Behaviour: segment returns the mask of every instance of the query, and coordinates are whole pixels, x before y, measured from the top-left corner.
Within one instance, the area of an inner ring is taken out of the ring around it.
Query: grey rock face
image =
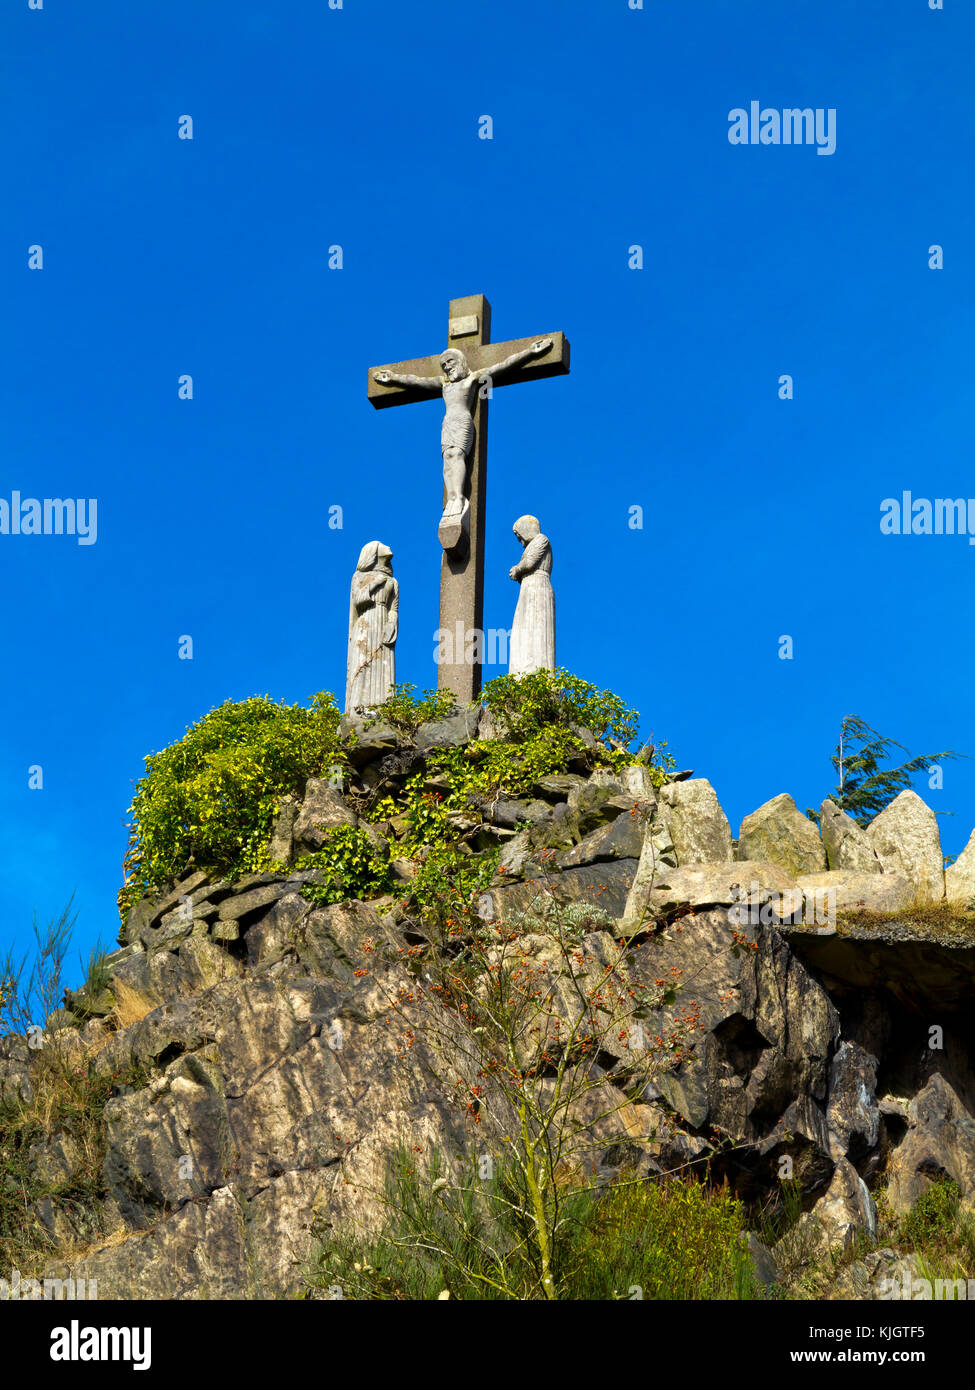
[[[563,868],[567,868],[621,859],[638,859],[643,846],[643,825],[634,815],[620,815],[608,824],[597,829],[588,835],[574,848],[563,855],[560,861]]]
[[[484,802],[481,807],[481,814],[488,823],[501,827],[513,829],[528,824],[535,824],[551,818],[552,807],[546,802],[533,799],[515,799],[501,798]]]
[[[767,1287],[775,1284],[780,1279],[780,1274],[773,1252],[752,1232],[747,1232],[746,1239],[752,1273],[757,1282]]]
[[[504,917],[529,910],[541,899],[553,894],[559,901],[583,904],[601,909],[612,917],[622,917],[628,893],[632,884],[637,861],[633,859],[618,859],[614,861],[566,869],[558,873],[541,873],[525,882],[495,887],[483,895],[484,911],[490,917]]]
[[[806,914],[806,920],[813,921],[814,909],[818,903],[827,909],[831,904],[837,913],[863,911],[882,913],[899,911],[908,907],[914,899],[915,890],[906,878],[894,873],[836,870],[826,872],[799,876],[796,882],[810,909]]]
[[[732,846],[730,826],[712,786],[706,779],[700,778],[666,785],[661,789],[660,798],[663,819],[669,831],[679,864],[723,863],[732,861]]]
[[[843,870],[875,874],[882,872],[882,867],[877,855],[866,834],[851,817],[839,809],[831,799],[827,798],[822,804],[820,812],[820,824],[823,844],[826,852],[829,869],[833,871]]]
[[[341,791],[331,786],[323,779],[311,778],[306,784],[303,801],[294,821],[292,836],[296,851],[312,852],[320,849],[326,838],[326,832],[339,826],[356,826],[357,818],[348,805]]]
[[[836,1166],[828,1190],[812,1209],[811,1218],[817,1223],[830,1247],[838,1247],[845,1251],[851,1248],[857,1236],[862,1234],[871,1239],[876,1233],[877,1217],[875,1204],[863,1180],[849,1161],[841,1157]]]
[[[208,874],[200,870],[190,870],[173,887],[154,897],[142,899],[133,906],[119,935],[119,943],[124,946],[140,940],[145,931],[158,925],[162,918],[184,901],[192,902],[197,897],[202,897],[203,891],[208,885]]]
[[[577,774],[553,774],[541,778],[531,787],[531,795],[552,802],[566,801],[573,790],[585,786],[587,779]]]
[[[671,928],[667,937],[650,937],[632,953],[631,974],[636,983],[651,982],[677,971],[693,981],[693,995],[699,1007],[701,1033],[690,1054],[657,1082],[669,1106],[689,1125],[713,1127],[735,1140],[732,1168],[738,1186],[760,1192],[779,1158],[788,1154],[809,1190],[825,1192],[834,1170],[825,1115],[830,1058],[839,1036],[839,1016],[822,987],[791,954],[776,931],[754,928],[758,950],[734,953],[734,927],[723,910],[697,911]],[[652,1016],[649,1025],[655,1033],[665,1033],[680,1004]]]
[[[871,1251],[863,1258],[840,1270],[836,1286],[837,1297],[849,1300],[873,1301],[905,1298],[912,1299],[913,1280],[921,1276],[921,1262],[916,1255],[898,1256],[894,1250],[886,1247]]]
[[[444,720],[427,722],[420,725],[416,734],[416,744],[418,749],[453,748],[463,746],[477,738],[480,719],[480,707],[468,709],[458,709]]]
[[[281,802],[273,830],[269,856],[274,863],[282,863],[290,867],[294,861],[294,827],[300,806],[294,797],[287,796]]]
[[[791,796],[781,793],[743,820],[739,834],[737,855],[739,859],[761,861],[776,865],[794,876],[825,871],[827,867],[826,854],[815,824],[800,812]]]
[[[891,1157],[888,1166],[888,1195],[893,1211],[905,1214],[934,1179],[948,1178],[957,1184],[966,1206],[975,1210],[975,1123],[955,1091],[939,1073],[935,1073],[929,1082],[908,1105],[909,1129]]]
[[[880,1135],[880,1110],[876,1095],[878,1059],[853,1042],[842,1042],[831,1063],[827,1112],[827,1123],[831,1132],[834,1156],[838,1159],[848,1157],[857,1163],[877,1148]]]
[[[945,879],[939,831],[935,814],[914,791],[905,790],[882,812],[877,816],[867,829],[866,834],[880,861],[884,872],[899,873],[914,885],[918,902],[927,903],[941,902],[945,893]]]
[[[624,791],[639,799],[655,803],[657,798],[657,793],[652,781],[649,767],[644,764],[634,764],[622,769],[620,773],[620,780]]]
[[[751,910],[769,905],[776,920],[790,920],[802,907],[802,897],[795,880],[775,865],[750,861],[739,861],[723,865],[686,865],[679,867],[658,866],[652,879],[641,882],[639,872],[626,908],[626,920],[631,923],[645,913],[662,912],[685,904],[700,909],[719,905],[739,908],[741,919],[747,919]]]
[[[365,717],[344,716],[339,725],[339,736],[346,742],[346,752],[350,762],[355,767],[361,767],[387,752],[397,749],[402,744],[402,737],[391,725],[372,721]]]
[[[975,901],[975,830],[964,849],[953,864],[945,870],[945,895],[949,902],[965,907]]]
[[[943,941],[903,914],[915,883],[879,860],[874,841],[824,805],[822,842],[788,797],[776,799],[744,822],[737,860],[726,819],[708,782],[688,776],[654,791],[645,767],[616,771],[605,764],[590,775],[542,777],[530,796],[471,799],[448,822],[467,847],[503,843],[502,872],[480,903],[482,913],[509,921],[553,902],[573,907],[585,955],[602,969],[625,936],[631,984],[651,997],[659,979],[678,978],[686,986],[673,1006],[648,1007],[643,1023],[653,1035],[680,1031],[686,1006],[696,1019],[620,1130],[606,1131],[605,1168],[627,1163],[646,1175],[703,1160],[712,1128],[732,1142],[710,1160],[712,1178],[727,1177],[743,1198],[767,1199],[786,1155],[814,1207],[804,1219],[840,1246],[874,1227],[870,1185],[889,1176],[903,1208],[939,1173],[952,1176],[975,1207],[975,1074],[967,1067],[965,1023],[975,985],[975,946],[953,929]],[[70,1216],[56,1200],[38,1204],[37,1219],[56,1241],[89,1250],[80,1263],[104,1296],[262,1298],[296,1291],[318,1218],[375,1229],[385,1156],[396,1141],[459,1152],[471,1138],[436,1078],[436,1043],[418,1029],[415,1052],[382,1020],[390,992],[416,984],[416,974],[376,960],[375,943],[405,957],[424,933],[405,899],[416,863],[399,858],[397,897],[314,907],[299,891],[311,874],[268,872],[228,883],[195,869],[128,915],[131,944],[113,957],[114,981],[146,996],[147,1015],[126,1027],[69,1013],[71,1047],[91,1048],[96,1075],[111,1076],[137,1063],[149,1075],[106,1103],[105,1192]],[[367,821],[387,788],[420,771],[428,791],[448,790],[434,754],[469,740],[476,724],[461,713],[418,731],[415,741],[354,719],[342,725],[351,745],[350,798]],[[335,824],[356,824],[351,806],[333,786],[312,778],[301,804],[281,808],[275,858],[289,865]],[[918,1075],[911,1019],[943,1016],[956,1033],[937,1062],[945,1076]],[[32,1056],[24,1039],[0,1039],[0,1097],[30,1093]],[[32,1155],[39,1172],[66,1173],[74,1158],[55,1135]],[[831,890],[836,911],[853,914],[837,929],[809,925],[809,909]],[[375,844],[403,852],[395,816],[374,829]],[[877,1281],[868,1256],[849,1275],[871,1298]],[[776,1254],[752,1247],[759,1274],[774,1279]],[[859,909],[899,915],[890,923],[852,920]],[[898,851],[917,862],[916,825]],[[486,1115],[478,1140],[500,1145]],[[121,1228],[125,1237],[98,1249],[96,1240]],[[590,744],[578,767],[590,769],[599,752]],[[530,949],[543,962],[547,945],[541,933]],[[877,1072],[896,1095],[877,1096]]]

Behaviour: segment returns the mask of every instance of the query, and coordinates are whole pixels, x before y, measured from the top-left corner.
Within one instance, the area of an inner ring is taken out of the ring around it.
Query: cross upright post
[[[441,656],[438,663],[438,689],[452,691],[459,703],[469,703],[480,695],[484,651],[483,600],[487,465],[488,404],[494,387],[569,373],[569,342],[562,333],[491,344],[491,309],[485,295],[474,295],[449,301],[447,349],[439,355],[405,361],[369,370],[368,398],[376,409],[442,396],[446,408],[440,441],[443,461],[443,513],[438,531],[442,551],[440,597]]]

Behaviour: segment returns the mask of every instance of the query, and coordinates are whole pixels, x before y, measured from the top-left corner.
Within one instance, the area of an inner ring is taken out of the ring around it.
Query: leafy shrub
[[[411,735],[425,722],[445,718],[456,706],[456,698],[452,692],[444,690],[427,689],[417,696],[415,684],[405,683],[396,686],[387,699],[376,711],[369,724],[386,723]]]
[[[318,694],[309,708],[275,702],[266,696],[221,704],[189,728],[182,739],[148,758],[130,809],[130,837],[119,907],[123,915],[137,898],[163,885],[190,863],[232,877],[270,867],[270,835],[281,799],[301,795],[306,780],[346,761],[338,742],[339,712],[332,695]],[[451,822],[449,813],[467,811],[474,800],[498,792],[520,796],[542,776],[563,771],[572,758],[618,766],[634,758],[626,746],[636,732],[638,715],[616,696],[562,670],[537,672],[521,678],[502,676],[486,684],[483,697],[498,734],[460,749],[444,749],[430,755],[429,771],[446,779],[448,787],[437,804],[425,799],[424,777],[415,777],[374,809],[377,816],[406,818],[405,852],[420,861],[413,895],[419,900],[434,900],[438,872],[467,892],[483,882],[487,860],[474,858]],[[332,901],[343,883],[368,896],[387,891],[389,871],[371,860],[365,841],[342,835],[325,846],[314,864],[327,874],[318,901]],[[419,694],[408,684],[397,687],[374,716],[410,734],[424,721],[444,717],[455,704],[451,692],[429,690]]]
[[[146,774],[139,780],[131,807],[130,836],[119,906],[123,916],[133,901],[165,882],[190,862],[232,876],[266,867],[272,826],[282,797],[301,794],[305,782],[341,760],[337,736],[340,714],[331,695],[317,694],[309,708],[272,701],[268,696],[221,704],[188,729],[183,739],[146,758]]]
[[[340,1288],[344,1298],[379,1300],[435,1300],[446,1296],[461,1300],[542,1299],[538,1265],[532,1260],[516,1180],[510,1167],[498,1160],[489,1179],[483,1176],[474,1157],[453,1175],[440,1156],[433,1154],[427,1171],[420,1172],[414,1152],[399,1148],[388,1161],[384,1202],[387,1218],[381,1231],[371,1239],[316,1226],[317,1248],[307,1280],[308,1297]],[[565,1184],[552,1264],[556,1298],[569,1300],[688,1299],[731,1299],[754,1296],[746,1251],[742,1242],[744,1215],[739,1203],[724,1191],[709,1189],[693,1181],[639,1182],[623,1180],[608,1186]]]
[[[638,1296],[655,1300],[732,1299],[752,1296],[749,1258],[742,1239],[746,1219],[740,1203],[724,1189],[711,1189],[693,1180],[615,1184],[601,1194],[583,1191],[578,1200],[578,1215],[569,1203],[566,1219],[578,1221],[580,1230],[571,1242],[572,1269],[566,1273],[566,1297],[603,1299]]]
[[[613,739],[622,744],[629,744],[636,735],[639,717],[637,712],[627,707],[621,698],[561,669],[552,672],[543,670],[521,676],[503,675],[486,683],[481,699],[490,712],[501,737],[516,742],[531,741],[544,727],[559,726],[569,730],[585,728],[600,740]]]
[[[949,1240],[954,1234],[959,1215],[960,1189],[952,1180],[944,1179],[933,1183],[916,1199],[901,1226],[902,1239],[916,1249],[920,1249]]]
[[[357,898],[363,900],[386,893],[392,882],[388,858],[376,848],[364,830],[343,824],[326,832],[325,842],[319,850],[299,858],[298,869],[317,869],[322,881],[303,885],[301,892],[306,898],[318,905],[325,906]]]

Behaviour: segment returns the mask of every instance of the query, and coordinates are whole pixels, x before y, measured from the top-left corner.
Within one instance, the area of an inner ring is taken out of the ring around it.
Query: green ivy
[[[302,886],[302,895],[317,905],[324,906],[355,899],[365,900],[388,892],[393,883],[388,858],[375,845],[363,829],[342,825],[325,832],[325,842],[319,850],[301,857],[297,862],[298,869],[316,869],[321,880]]]
[[[340,714],[331,694],[314,695],[310,708],[273,701],[267,696],[220,704],[188,729],[182,739],[145,759],[145,775],[138,781],[130,812],[129,842],[119,906],[123,916],[134,901],[162,884],[191,863],[231,876],[267,867],[271,833],[280,802],[287,795],[301,795],[306,780],[343,761],[337,735]]]
[[[456,916],[469,915],[476,896],[490,885],[500,853],[499,849],[473,853],[460,839],[450,817],[451,810],[461,810],[468,791],[462,778],[447,795],[424,790],[424,775],[417,775],[409,780],[404,790],[405,809],[402,813],[405,829],[401,843],[405,854],[413,860],[415,872],[409,887],[409,900],[424,917],[446,929]]]

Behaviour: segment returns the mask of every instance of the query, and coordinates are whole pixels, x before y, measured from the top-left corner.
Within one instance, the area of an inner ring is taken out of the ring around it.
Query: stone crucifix
[[[443,353],[370,369],[367,396],[376,409],[442,397],[445,409],[441,435],[443,470],[443,513],[437,533],[442,550],[440,597],[440,630],[451,634],[450,658],[438,664],[438,688],[452,691],[462,704],[480,695],[483,639],[467,642],[467,633],[483,633],[483,584],[486,496],[488,403],[494,387],[569,373],[569,342],[561,332],[495,344],[490,342],[491,308],[483,294],[450,301],[448,320],[448,347]]]

